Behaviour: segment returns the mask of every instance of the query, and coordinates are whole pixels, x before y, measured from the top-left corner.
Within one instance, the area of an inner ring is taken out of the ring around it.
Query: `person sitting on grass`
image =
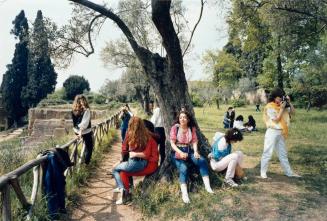
[[[236,128],[243,132],[246,131],[247,131],[247,129],[243,124],[244,119],[242,115],[238,115],[240,116],[237,116],[234,122],[233,128]]]
[[[236,187],[239,185],[233,181],[233,177],[234,179],[235,171],[237,166],[241,166],[243,158],[243,154],[240,150],[232,153],[232,144],[243,140],[243,136],[240,130],[235,128],[233,128],[226,131],[225,135],[220,137],[213,143],[212,147],[212,151],[209,155],[210,163],[212,170],[220,172],[228,168],[225,176],[224,183],[231,187]]]
[[[243,125],[245,126],[247,130],[251,132],[252,131],[257,131],[256,126],[256,122],[252,115],[249,115],[248,118],[248,122],[247,122]]]

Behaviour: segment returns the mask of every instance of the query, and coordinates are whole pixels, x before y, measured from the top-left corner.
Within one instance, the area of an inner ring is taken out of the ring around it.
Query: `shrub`
[[[84,91],[90,91],[89,82],[83,77],[75,75],[71,75],[63,84],[63,86],[65,90],[65,99],[69,100],[73,100],[76,95],[79,94],[83,94]]]
[[[242,107],[246,105],[246,104],[245,100],[241,99],[234,99],[232,100],[231,101],[231,105],[234,107]]]

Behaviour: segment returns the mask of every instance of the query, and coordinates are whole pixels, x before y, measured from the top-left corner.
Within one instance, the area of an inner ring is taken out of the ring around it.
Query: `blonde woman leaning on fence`
[[[81,95],[76,95],[76,96],[73,103],[72,111],[73,129],[75,133],[79,138],[83,138],[83,140],[85,144],[85,164],[89,164],[92,154],[94,144],[93,139],[93,133],[91,127],[91,115],[89,106],[85,96]]]

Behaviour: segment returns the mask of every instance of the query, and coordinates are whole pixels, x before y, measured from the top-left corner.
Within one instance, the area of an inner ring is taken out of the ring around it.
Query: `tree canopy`
[[[19,122],[21,117],[23,117],[27,112],[27,108],[23,108],[21,97],[21,91],[23,87],[27,85],[27,75],[28,57],[29,51],[28,44],[29,28],[27,19],[23,10],[16,16],[16,17],[13,23],[14,26],[11,32],[19,42],[15,46],[15,50],[13,59],[11,64],[7,65],[7,70],[3,77],[3,80],[1,86],[1,91],[3,99],[3,103],[6,111],[10,120],[10,123],[15,122]]]

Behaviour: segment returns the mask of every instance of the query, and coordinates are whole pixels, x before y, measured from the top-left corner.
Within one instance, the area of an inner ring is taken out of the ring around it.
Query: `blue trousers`
[[[209,175],[207,162],[202,156],[198,159],[197,160],[194,156],[194,153],[189,153],[188,155],[188,159],[186,160],[182,160],[176,159],[174,154],[172,154],[172,160],[177,168],[179,172],[179,180],[181,184],[186,184],[188,177],[188,163],[194,164],[199,170],[202,177],[207,176]]]
[[[142,170],[146,167],[147,163],[147,161],[143,159],[137,158],[129,158],[128,161],[122,162],[116,166],[113,170],[113,175],[114,177],[118,188],[124,188],[124,186],[120,176],[120,171],[132,172],[136,172]]]

